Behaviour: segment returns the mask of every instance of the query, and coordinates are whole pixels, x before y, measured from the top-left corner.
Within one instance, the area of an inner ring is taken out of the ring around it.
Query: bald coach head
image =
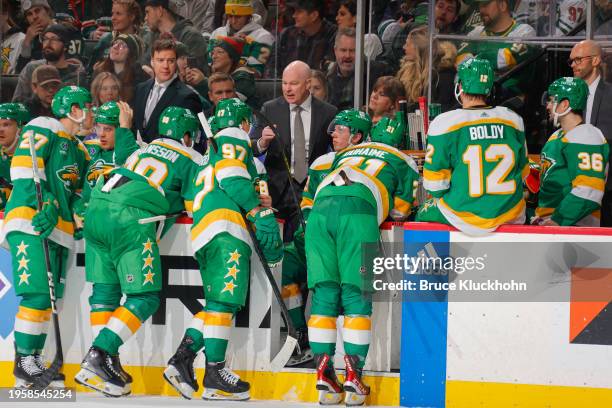
[[[285,100],[290,104],[300,105],[309,97],[310,79],[310,67],[302,61],[297,60],[292,62],[284,69],[282,77],[282,90]]]
[[[577,43],[572,49],[569,61],[573,71],[573,75],[586,81],[590,85],[600,74],[600,70],[602,59],[602,50],[600,45],[596,42],[592,40],[587,40]]]

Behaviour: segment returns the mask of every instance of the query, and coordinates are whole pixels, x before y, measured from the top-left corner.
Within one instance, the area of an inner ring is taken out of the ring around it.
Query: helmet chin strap
[[[461,102],[460,96],[462,95],[463,91],[464,90],[460,89],[459,90],[460,84],[458,81],[455,85],[454,94],[456,100],[461,106],[462,104],[462,100]]]
[[[553,106],[553,125],[556,127],[560,127],[559,118],[565,116],[571,112],[571,107],[568,107],[565,111],[561,113],[556,112],[558,105],[556,101]]]
[[[85,110],[82,110],[83,113],[81,118],[78,119],[74,117],[69,113],[67,114],[67,118],[78,124],[80,129],[82,128],[82,125],[86,119],[86,115]]]

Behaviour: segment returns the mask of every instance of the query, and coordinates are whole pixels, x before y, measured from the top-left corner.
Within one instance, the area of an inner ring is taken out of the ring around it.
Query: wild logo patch
[[[549,169],[551,169],[556,164],[556,160],[553,158],[547,156],[545,152],[542,152],[541,157],[541,164],[540,162],[541,169],[541,174],[543,174],[543,178],[545,179],[547,177]]]
[[[67,165],[60,169],[56,173],[57,177],[63,182],[64,187],[67,191],[72,192],[74,188],[72,187],[76,186],[79,178],[79,173],[78,168],[76,164],[70,164],[72,165]]]
[[[108,172],[114,168],[114,166],[107,163],[103,160],[99,159],[92,164],[88,173],[87,174],[87,181],[93,189],[96,182],[100,176]]]

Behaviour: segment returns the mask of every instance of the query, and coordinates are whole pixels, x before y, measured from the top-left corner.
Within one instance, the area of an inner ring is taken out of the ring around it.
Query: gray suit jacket
[[[287,217],[295,206],[289,194],[287,173],[283,159],[280,145],[282,144],[287,160],[291,164],[291,151],[290,118],[289,105],[282,96],[265,103],[262,108],[262,113],[273,123],[277,125],[277,129],[281,139],[281,143],[274,140],[266,152],[266,156],[264,164],[269,175],[269,189],[275,207],[279,210],[281,217]],[[311,126],[309,140],[309,165],[320,156],[331,150],[331,139],[327,132],[327,128],[337,113],[336,107],[312,97]],[[261,131],[265,125],[256,123],[251,133],[253,150],[256,156],[260,154],[256,142],[261,136]]]
[[[612,146],[612,84],[605,82],[603,77],[602,77],[596,90],[591,113],[591,124],[601,130],[609,145]],[[609,176],[607,182],[606,190],[612,190],[612,176]]]

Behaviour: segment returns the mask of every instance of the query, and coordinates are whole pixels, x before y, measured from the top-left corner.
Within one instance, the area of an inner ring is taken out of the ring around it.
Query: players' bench
[[[12,97],[18,81],[18,75],[0,75],[0,102],[4,103],[12,101]]]
[[[256,89],[256,94],[262,104],[277,97],[282,95],[282,81],[279,79],[260,79],[255,81]]]

